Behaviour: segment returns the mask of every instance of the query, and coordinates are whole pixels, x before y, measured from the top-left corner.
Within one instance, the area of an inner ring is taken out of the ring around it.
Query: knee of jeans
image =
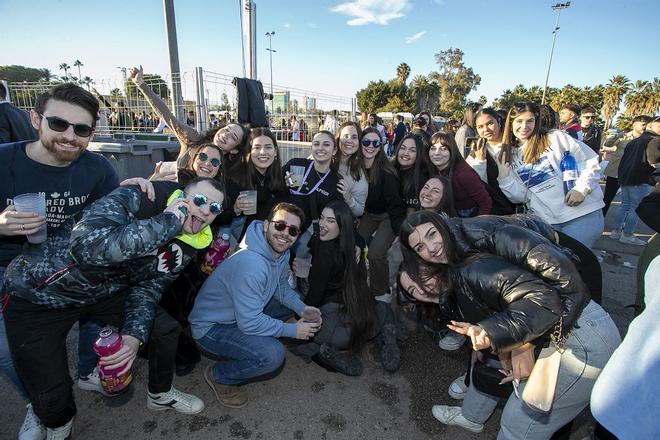
[[[271,372],[276,370],[283,364],[285,357],[285,347],[278,341],[276,340],[272,342],[274,343],[266,344],[260,349],[259,364],[262,369],[266,372]]]
[[[55,385],[44,391],[40,391],[32,403],[36,414],[45,426],[53,428],[61,426],[67,423],[76,413],[76,408],[72,392],[72,380],[68,377]]]

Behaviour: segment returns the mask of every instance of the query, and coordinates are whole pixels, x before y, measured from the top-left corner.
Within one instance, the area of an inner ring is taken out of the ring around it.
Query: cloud
[[[291,28],[292,24],[291,26],[291,23],[287,23],[289,22],[285,23],[284,22],[283,27],[287,29]]]
[[[354,0],[339,4],[332,8],[331,11],[353,17],[346,23],[350,26],[360,26],[373,23],[374,24],[387,25],[391,20],[405,16],[405,12],[410,8],[410,0]]]
[[[316,29],[318,28],[318,25],[316,23],[310,22],[311,23],[307,23],[307,25],[309,28]]]
[[[418,40],[428,32],[426,31],[421,31],[411,36],[406,38],[405,42],[407,43],[405,44],[410,44],[415,42]]]

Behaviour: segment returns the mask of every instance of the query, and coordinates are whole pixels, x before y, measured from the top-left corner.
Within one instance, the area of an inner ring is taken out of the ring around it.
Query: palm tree
[[[405,84],[406,81],[410,74],[411,70],[409,64],[408,66],[405,62],[400,64],[399,65],[396,70],[396,72],[397,80]]]
[[[58,65],[59,69],[59,70],[63,70],[64,72],[63,80],[66,81],[68,80],[68,71],[70,68],[70,66],[66,63],[62,63]]]
[[[652,84],[647,81],[637,80],[628,94],[624,97],[624,102],[626,109],[624,113],[630,116],[645,114],[648,106],[649,95],[652,95]]]
[[[78,68],[78,72],[79,74],[78,79],[80,83],[82,83],[81,68],[81,67],[85,65],[79,60],[75,60],[73,64],[73,66]]]
[[[609,128],[612,124],[614,117],[618,111],[622,100],[624,96],[630,89],[630,82],[628,78],[622,75],[615,75],[610,80],[603,92],[603,104],[601,112],[605,122],[605,129]]]
[[[90,89],[90,85],[94,83],[94,80],[88,76],[86,76],[80,80],[81,84],[83,84],[87,86],[88,92]]]
[[[422,75],[418,75],[412,79],[409,91],[415,112],[426,110],[434,111],[438,106],[440,95],[440,91],[438,85],[433,81],[429,81],[429,79]]]

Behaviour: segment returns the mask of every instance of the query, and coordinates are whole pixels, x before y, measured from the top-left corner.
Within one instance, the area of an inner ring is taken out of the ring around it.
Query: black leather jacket
[[[506,266],[501,262],[489,267],[483,263],[485,256],[461,278],[456,280],[458,286],[469,286],[470,295],[477,297],[487,297],[490,304],[500,304],[499,308],[491,308],[492,313],[505,311],[507,304],[529,295],[544,292],[552,296],[545,301],[542,297],[536,299],[537,307],[525,307],[509,320],[500,321],[503,326],[493,330],[501,341],[497,343],[509,348],[513,340],[519,343],[527,342],[542,335],[549,327],[545,329],[548,310],[556,311],[555,296],[560,300],[559,304],[563,311],[563,332],[572,327],[590,298],[588,290],[571,259],[571,252],[554,244],[554,229],[534,215],[518,215],[508,217],[484,216],[463,219],[455,218],[446,219],[460,254],[479,254],[486,253],[498,256],[505,260]],[[541,283],[520,282],[519,277],[526,279],[530,274]],[[509,331],[508,338],[498,333]],[[537,293],[525,291],[526,289],[537,289]],[[558,312],[553,322],[559,319]],[[544,329],[540,334],[538,329]]]

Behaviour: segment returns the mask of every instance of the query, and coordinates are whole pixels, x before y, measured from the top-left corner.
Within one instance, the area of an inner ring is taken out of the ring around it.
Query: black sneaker
[[[330,371],[338,372],[350,376],[359,376],[362,374],[363,368],[361,361],[354,355],[342,353],[335,348],[328,344],[324,343],[320,346],[318,354],[314,356],[312,360],[316,363]]]
[[[385,370],[389,372],[394,372],[399,369],[401,360],[400,357],[400,350],[397,344],[397,329],[395,324],[387,324],[382,327],[381,334],[382,344],[380,356],[382,365]]]

